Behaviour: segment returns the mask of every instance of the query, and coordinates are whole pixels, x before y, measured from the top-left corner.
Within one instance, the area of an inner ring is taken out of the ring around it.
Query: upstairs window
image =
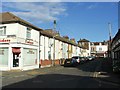
[[[0,36],[6,35],[6,26],[2,26],[1,28],[0,26]]]
[[[102,51],[102,48],[99,48],[99,51]]]
[[[28,27],[27,28],[26,37],[27,39],[31,39],[31,31],[32,29]]]
[[[51,38],[48,38],[48,47],[51,48],[50,42],[51,44],[50,39]]]

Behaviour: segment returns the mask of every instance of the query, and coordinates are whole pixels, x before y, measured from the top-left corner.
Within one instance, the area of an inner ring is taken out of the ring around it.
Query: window
[[[95,47],[91,47],[91,51],[94,52],[96,51],[96,48]]]
[[[48,58],[50,61],[51,57],[51,53],[52,52],[48,51]]]
[[[5,35],[6,35],[6,26],[2,26],[4,27],[0,27],[0,36]]]
[[[0,47],[0,59],[1,57],[0,62],[0,66],[8,66],[8,58],[9,54],[8,53],[9,51],[7,47]]]
[[[27,48],[23,48],[23,58],[24,58],[23,62],[23,66],[30,66],[38,64],[37,63],[37,49]]]
[[[95,48],[91,47],[91,51],[94,51],[94,49]]]
[[[102,48],[99,48],[99,51],[102,51]]]
[[[31,28],[27,27],[26,37],[29,39],[31,39]]]
[[[51,45],[50,38],[48,38],[48,39],[48,45],[49,49],[51,46],[50,43]]]
[[[49,37],[48,39],[48,47],[51,48],[53,44],[51,39]]]

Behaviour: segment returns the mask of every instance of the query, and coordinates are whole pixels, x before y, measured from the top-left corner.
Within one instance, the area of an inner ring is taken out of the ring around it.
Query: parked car
[[[74,63],[78,63],[79,65],[80,61],[80,57],[78,56],[73,56],[72,59]]]
[[[80,61],[78,57],[71,57],[73,58],[66,59],[64,63],[64,66],[75,66],[79,65]]]
[[[68,58],[70,59],[65,59],[64,64],[64,66],[71,66],[72,64],[72,58]]]
[[[85,57],[77,56],[73,56],[73,57],[65,60],[64,65],[65,66],[77,66],[77,65],[85,63],[87,60],[87,58]]]
[[[81,57],[81,63],[85,63],[87,61],[87,57]]]
[[[71,58],[76,60],[76,63],[80,64],[86,62],[87,58],[85,57],[78,56],[74,56]]]
[[[94,60],[96,58],[93,56],[88,56],[87,58],[90,62],[90,60]]]

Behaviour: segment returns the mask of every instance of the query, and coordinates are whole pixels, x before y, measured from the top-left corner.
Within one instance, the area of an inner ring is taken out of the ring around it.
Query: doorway
[[[13,67],[19,67],[19,53],[13,53]]]
[[[20,48],[12,48],[13,56],[13,67],[19,67],[19,65],[20,53],[21,53]]]

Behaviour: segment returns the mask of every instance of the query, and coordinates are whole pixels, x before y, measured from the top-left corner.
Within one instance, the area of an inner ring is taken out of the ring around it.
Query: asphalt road
[[[120,86],[112,83],[103,81],[98,79],[99,77],[98,78],[95,74],[96,70],[99,71],[99,69],[101,66],[101,61],[99,60],[93,60],[95,61],[90,61],[88,62],[75,67],[65,67],[61,66],[61,68],[54,70],[52,70],[46,73],[41,74],[37,74],[33,75],[25,74],[20,75],[20,74],[15,77],[14,78],[10,77],[3,78],[3,87],[4,85],[3,89],[6,88],[119,88]],[[10,83],[11,82],[13,83]],[[7,84],[8,83],[10,84]]]

